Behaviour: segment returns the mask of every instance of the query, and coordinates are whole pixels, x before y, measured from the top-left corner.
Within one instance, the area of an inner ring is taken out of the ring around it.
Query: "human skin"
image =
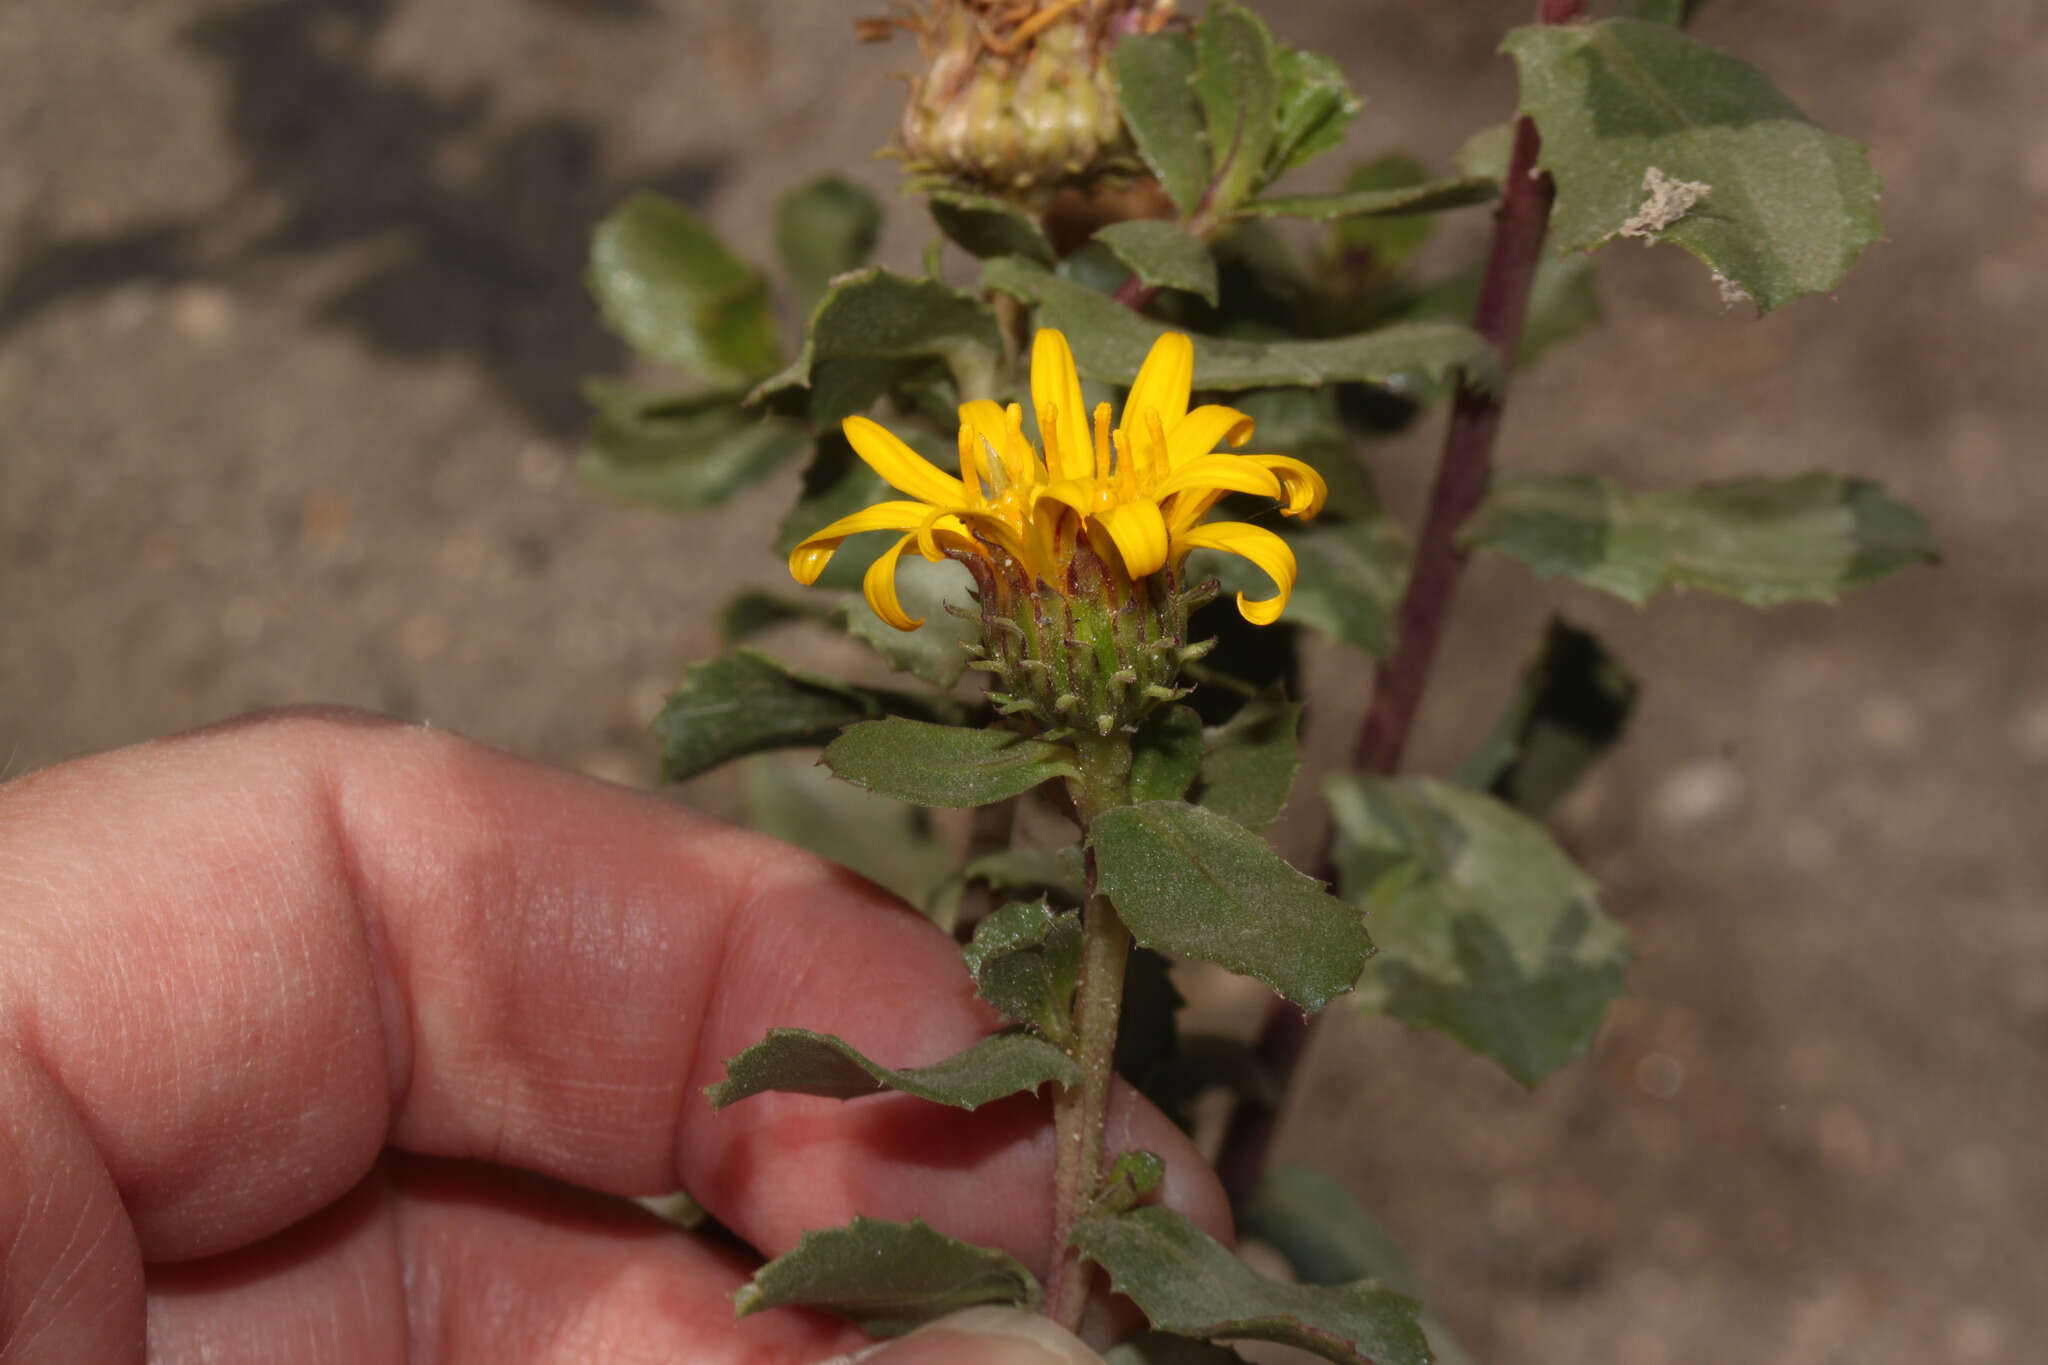
[[[856,1214],[927,1222],[1042,1267],[1050,1233],[1053,1151],[1047,1104],[1024,1096],[963,1114],[894,1095],[851,1103],[769,1094],[714,1116],[702,1094],[729,1058],[777,1024],[831,1032],[892,1065],[924,1065],[995,1029],[947,937],[869,883],[801,851],[596,781],[531,764],[448,735],[351,713],[263,716],[64,765],[0,786],[0,1362],[631,1362],[814,1362],[867,1344],[836,1319],[782,1309],[733,1323],[730,1297],[754,1263],[741,1249],[684,1237],[616,1197],[688,1188],[736,1236],[769,1255]],[[1168,1159],[1164,1198],[1221,1236],[1229,1220],[1215,1181],[1171,1123],[1126,1093],[1113,1105],[1109,1148],[1144,1147]]]

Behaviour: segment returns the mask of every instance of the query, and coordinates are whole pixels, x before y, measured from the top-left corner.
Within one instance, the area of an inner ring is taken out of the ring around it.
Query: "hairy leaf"
[[[793,1093],[845,1100],[895,1090],[937,1104],[968,1110],[1013,1094],[1034,1091],[1047,1084],[1080,1085],[1080,1069],[1063,1050],[1039,1038],[1020,1033],[994,1035],[945,1060],[921,1068],[891,1069],[869,1060],[840,1038],[795,1028],[775,1028],[763,1040],[728,1060],[726,1079],[705,1089],[715,1110],[766,1092]]]
[[[1212,306],[1216,305],[1218,282],[1215,262],[1206,244],[1177,225],[1156,220],[1132,220],[1109,225],[1097,232],[1094,239],[1107,247],[1136,274],[1144,286],[1178,289],[1193,293]]]
[[[1471,329],[1446,322],[1399,324],[1360,335],[1312,341],[1258,342],[1195,336],[1194,388],[1213,390],[1317,385],[1348,380],[1378,383],[1399,390],[1429,382],[1441,384],[1464,372],[1481,388],[1492,389],[1499,381],[1499,367],[1492,348]],[[1082,374],[1110,383],[1131,384],[1157,336],[1170,329],[1093,291],[1012,257],[990,262],[983,271],[983,284],[1040,305],[1042,323],[1066,332]]]
[[[1259,837],[1223,815],[1176,801],[1156,801],[1104,811],[1090,826],[1087,842],[1096,855],[1098,883],[1141,945],[1208,961],[1260,980],[1305,1009],[1316,1010],[1353,985],[1371,948],[1358,912],[1279,858]]]
[[[1070,1038],[1069,1008],[1079,969],[1082,939],[1080,916],[1074,911],[1055,911],[1046,901],[1009,903],[980,921],[963,955],[980,997],[1010,1018],[1035,1027],[1056,1042],[1064,1044]]]
[[[1215,175],[1206,197],[1211,214],[1227,211],[1249,196],[1265,179],[1268,158],[1274,144],[1280,110],[1280,83],[1274,68],[1274,43],[1264,23],[1234,0],[1220,0],[1195,27],[1196,67],[1193,86],[1202,109]]]
[[[1638,683],[1595,637],[1554,616],[1537,653],[1524,672],[1520,687],[1489,738],[1460,770],[1460,784],[1489,792],[1525,814],[1540,819],[1577,784],[1580,777],[1620,736],[1634,703]]]
[[[1364,910],[1382,952],[1359,983],[1359,1005],[1443,1032],[1499,1063],[1525,1085],[1534,1085],[1588,1048],[1607,1006],[1623,989],[1626,952],[1623,930],[1600,909],[1594,885],[1566,856],[1543,826],[1487,795],[1435,780],[1337,775],[1325,787],[1338,837],[1333,852],[1343,894]]]
[[[1203,106],[1193,89],[1197,62],[1194,41],[1183,33],[1172,32],[1149,36],[1126,37],[1112,48],[1111,61],[1120,110],[1140,154],[1184,218],[1194,215],[1211,180],[1212,166]]]
[[[1200,716],[1190,707],[1171,705],[1158,707],[1149,714],[1132,739],[1133,756],[1128,788],[1134,801],[1178,800],[1192,783],[1203,760],[1203,729]]]
[[[686,395],[640,392],[601,380],[588,380],[583,390],[598,412],[577,466],[583,480],[617,498],[678,511],[694,511],[723,503],[738,492],[762,480],[809,447],[810,437],[800,424],[747,411],[733,392]]]
[[[1529,26],[1510,31],[1504,44],[1521,71],[1522,109],[1535,120],[1542,139],[1542,165],[1557,181],[1551,232],[1559,251],[1583,250],[1622,236],[1677,243],[1702,260],[1722,283],[1725,298],[1750,298],[1765,312],[1804,295],[1831,290],[1881,231],[1875,207],[1880,185],[1862,145],[1815,126],[1756,67],[1688,36],[1666,23],[1620,18],[1586,24]]]
[[[952,878],[954,855],[923,809],[867,792],[841,781],[813,761],[761,758],[749,765],[746,797],[749,827],[823,856],[878,884],[931,916],[938,893]]]
[[[1072,751],[1005,730],[932,724],[893,718],[853,725],[827,747],[822,760],[841,778],[873,791],[926,806],[957,807],[979,806],[1012,797],[1055,777],[1076,775]]]
[[[880,207],[866,190],[841,176],[827,175],[812,180],[786,193],[776,207],[776,244],[801,311],[810,312],[835,277],[862,267],[870,259],[878,239],[882,216]]]
[[[1251,829],[1262,828],[1278,816],[1285,804],[1300,762],[1297,739],[1302,707],[1286,700],[1280,689],[1271,689],[1248,701],[1228,721],[1205,732],[1205,747],[1190,800]]]
[[[1275,133],[1261,180],[1264,184],[1340,143],[1348,125],[1361,106],[1335,61],[1323,54],[1274,43],[1272,66],[1278,85],[1278,108]]]
[[[1418,1303],[1368,1280],[1341,1286],[1302,1285],[1263,1279],[1181,1214],[1157,1205],[1117,1215],[1085,1218],[1076,1225],[1069,1243],[1107,1272],[1113,1289],[1133,1299],[1156,1328],[1190,1337],[1264,1340],[1297,1347],[1344,1365],[1430,1365],[1431,1355],[1417,1323]]]
[[[736,1318],[783,1305],[827,1309],[856,1321],[873,1337],[895,1336],[959,1310],[984,1304],[1005,1304],[1034,1309],[1041,1291],[1032,1274],[1008,1254],[945,1237],[918,1219],[904,1225],[857,1215],[850,1227],[804,1233],[796,1248],[763,1266],[735,1295]]]
[[[796,362],[758,387],[747,400],[779,412],[802,412],[818,425],[835,424],[895,390],[946,379],[963,398],[993,392],[1003,338],[991,311],[975,297],[929,278],[914,280],[873,267],[835,279],[811,320],[803,350]]]
[[[742,379],[766,373],[777,363],[779,344],[766,279],[754,268],[730,253],[712,230],[680,203],[651,192],[633,196],[600,223],[593,240],[587,280],[608,324],[638,351],[691,373],[718,379]]]
[[[976,257],[1021,256],[1049,267],[1057,261],[1056,253],[1036,219],[1009,201],[944,185],[927,190],[927,200],[932,217],[945,236]]]
[[[899,631],[878,617],[862,593],[849,594],[841,604],[848,632],[871,646],[897,670],[907,672],[942,689],[954,686],[969,665],[968,646],[981,640],[979,615],[960,616],[947,607],[977,612],[971,597],[972,577],[964,566],[950,559],[934,563],[908,555],[897,564],[898,600],[912,619],[922,619],[923,625],[912,631]]]
[[[1365,252],[1374,274],[1389,274],[1409,262],[1434,233],[1437,223],[1432,213],[1394,213],[1341,219],[1335,222],[1330,243],[1339,259]],[[1402,153],[1392,153],[1354,167],[1342,187],[1345,195],[1414,193],[1428,187],[1430,177],[1424,164]]]
[[[879,689],[860,687],[796,670],[755,651],[743,649],[690,667],[680,688],[671,694],[652,727],[663,746],[663,777],[680,782],[736,757],[765,750],[826,744],[847,724],[893,714],[965,718],[968,707]]]
[[[1241,206],[1238,213],[1250,217],[1296,217],[1322,221],[1388,216],[1404,216],[1430,213],[1487,202],[1498,196],[1495,182],[1484,177],[1464,176],[1387,189],[1364,189],[1338,193],[1263,198]]]
[[[1745,478],[1678,491],[1625,494],[1608,478],[1582,475],[1502,475],[1460,537],[1465,546],[1510,553],[1544,576],[1567,576],[1640,605],[1667,587],[1686,586],[1724,594],[1758,607],[1805,601],[1834,601],[1841,592],[1878,580],[1913,562],[1934,560],[1938,554],[1924,520],[1869,481],[1822,472],[1784,478]]]

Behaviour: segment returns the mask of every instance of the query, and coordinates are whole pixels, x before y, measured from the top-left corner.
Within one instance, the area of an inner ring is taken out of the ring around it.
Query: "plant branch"
[[[1537,170],[1540,141],[1532,119],[1519,116],[1472,325],[1500,356],[1501,389],[1493,394],[1460,382],[1407,587],[1397,615],[1395,653],[1376,674],[1373,694],[1353,752],[1352,770],[1385,775],[1398,771],[1465,557],[1456,537],[1480,504],[1491,478],[1493,449],[1555,193],[1552,177]],[[1235,1207],[1250,1198],[1262,1173],[1278,1117],[1277,1110],[1242,1102],[1233,1113],[1218,1159],[1218,1170]],[[1306,1044],[1310,1026],[1293,1006],[1278,999],[1271,1004],[1257,1047],[1284,1098]],[[1583,15],[1584,0],[1540,0],[1539,23],[1560,25]],[[1334,881],[1328,843],[1318,875]]]

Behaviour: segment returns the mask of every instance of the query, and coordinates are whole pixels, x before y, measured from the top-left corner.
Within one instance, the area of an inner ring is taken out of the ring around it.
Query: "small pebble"
[[[1649,801],[1654,820],[1675,832],[1692,832],[1720,823],[1735,812],[1745,796],[1746,782],[1740,769],[1728,759],[1716,757],[1691,761],[1673,770],[1658,783]]]

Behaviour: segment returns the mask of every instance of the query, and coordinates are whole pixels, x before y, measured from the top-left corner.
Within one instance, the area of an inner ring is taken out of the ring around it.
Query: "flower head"
[[[953,555],[1000,566],[1069,598],[1084,590],[1076,560],[1100,557],[1134,582],[1177,571],[1190,550],[1206,547],[1248,558],[1275,582],[1277,594],[1255,601],[1238,594],[1239,609],[1254,624],[1271,624],[1282,612],[1295,579],[1296,561],[1286,542],[1269,530],[1242,522],[1204,522],[1217,503],[1231,492],[1273,498],[1284,516],[1313,517],[1327,496],[1322,477],[1300,460],[1277,455],[1220,453],[1251,438],[1254,423],[1244,413],[1218,404],[1190,408],[1193,347],[1186,335],[1166,333],[1153,346],[1114,425],[1107,402],[1087,413],[1071,350],[1061,332],[1043,328],[1032,349],[1031,391],[1042,448],[1025,437],[1022,407],[979,400],[960,405],[958,476],[941,471],[884,428],[863,416],[845,419],[844,431],[855,452],[908,500],[882,502],[830,524],[802,541],[790,556],[790,571],[800,583],[814,583],[839,545],[853,534],[886,529],[903,533],[866,573],[864,593],[878,616],[902,631],[921,625],[902,610],[895,587],[896,565],[910,546],[930,561]]]

